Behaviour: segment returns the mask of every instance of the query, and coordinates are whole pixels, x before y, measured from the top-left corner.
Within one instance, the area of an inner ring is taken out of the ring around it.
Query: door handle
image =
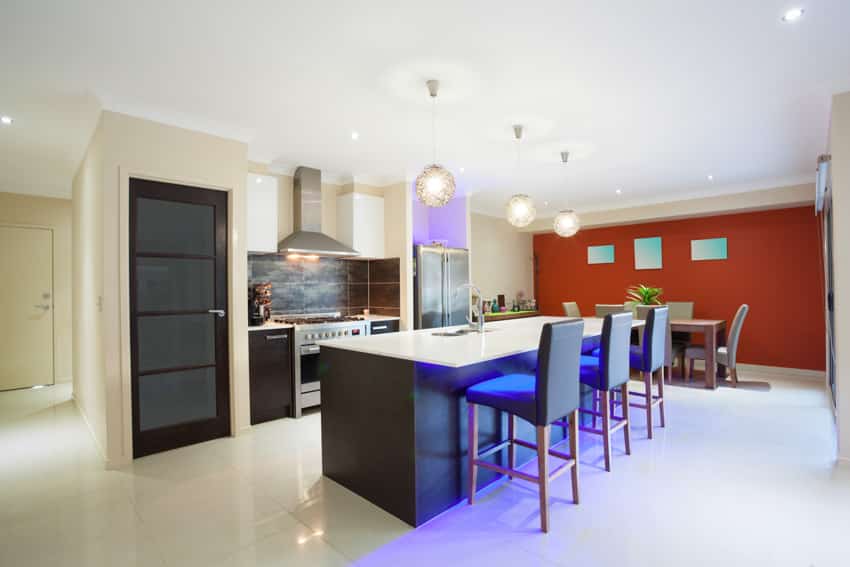
[[[265,340],[285,340],[289,337],[286,335],[267,335]]]
[[[374,326],[373,325],[372,330],[384,330],[388,329],[388,325],[381,325],[379,326]]]
[[[49,311],[50,309],[50,305],[48,304],[37,304],[33,306],[36,308],[45,311]]]
[[[224,318],[226,314],[224,310],[218,309],[210,309],[209,308],[208,313],[217,315],[220,318]]]

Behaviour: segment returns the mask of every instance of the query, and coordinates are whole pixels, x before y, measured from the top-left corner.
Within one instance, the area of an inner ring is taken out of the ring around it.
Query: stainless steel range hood
[[[280,253],[304,255],[313,255],[331,257],[346,257],[359,256],[359,252],[321,232],[321,214],[322,210],[321,191],[321,170],[305,167],[298,167],[295,171],[293,185],[294,232],[279,242],[278,249]]]

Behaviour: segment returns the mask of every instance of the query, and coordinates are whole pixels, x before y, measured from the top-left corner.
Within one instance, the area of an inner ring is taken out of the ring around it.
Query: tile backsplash
[[[315,260],[288,260],[283,257],[274,255],[248,255],[248,272],[249,284],[269,281],[272,285],[272,311],[280,313],[301,313],[340,312],[344,314],[362,313],[363,308],[369,308],[371,313],[398,316],[400,300],[400,263],[398,258],[375,260],[345,260],[326,258]]]

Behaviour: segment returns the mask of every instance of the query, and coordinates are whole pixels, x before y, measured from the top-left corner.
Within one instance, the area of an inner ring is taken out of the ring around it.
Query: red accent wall
[[[696,318],[724,318],[729,325],[740,303],[749,303],[750,311],[742,332],[738,360],[745,363],[795,368],[824,370],[825,364],[825,343],[822,259],[818,220],[811,207],[795,208],[583,230],[571,238],[561,238],[553,233],[534,235],[536,297],[544,314],[563,315],[561,301],[577,301],[583,314],[592,316],[595,303],[616,303],[625,301],[625,288],[638,283],[662,287],[666,301],[694,301]],[[663,270],[634,270],[634,238],[662,236]],[[717,237],[728,238],[728,260],[691,261],[690,240]],[[615,244],[615,264],[587,265],[587,246]]]

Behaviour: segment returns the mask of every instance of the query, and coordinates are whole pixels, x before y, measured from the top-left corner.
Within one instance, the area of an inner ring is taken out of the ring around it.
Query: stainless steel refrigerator
[[[459,289],[463,285],[469,283],[469,252],[465,249],[428,245],[417,245],[415,249],[414,280],[414,328],[423,329],[466,324],[469,313],[470,299],[469,288]]]

